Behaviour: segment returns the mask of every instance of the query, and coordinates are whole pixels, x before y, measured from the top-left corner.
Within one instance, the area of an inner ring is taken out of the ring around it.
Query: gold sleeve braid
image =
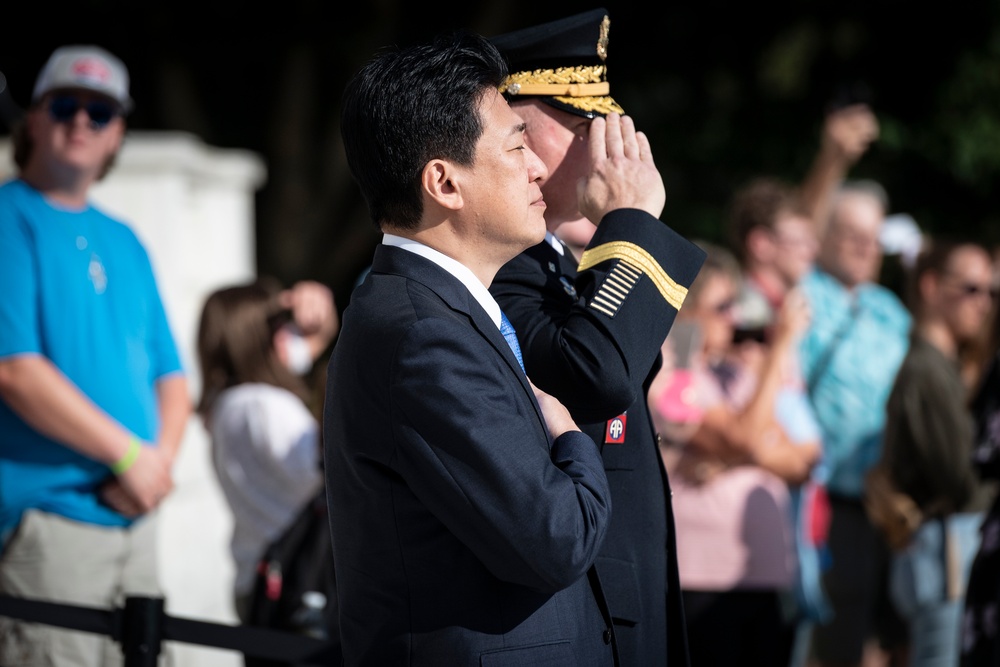
[[[638,277],[633,275],[635,270],[650,277],[665,300],[676,310],[680,309],[688,293],[687,289],[673,280],[652,255],[638,245],[624,241],[614,241],[586,250],[582,256],[577,270],[584,271],[610,259],[616,259],[634,271],[623,271],[617,275],[612,271],[592,298],[590,306],[612,317],[624,301],[624,297],[634,284]],[[622,294],[623,280],[627,288]]]

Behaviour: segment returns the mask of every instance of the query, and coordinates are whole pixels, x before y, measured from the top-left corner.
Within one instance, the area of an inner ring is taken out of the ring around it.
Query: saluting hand
[[[590,123],[589,148],[591,172],[578,182],[578,195],[581,213],[597,225],[609,211],[624,208],[635,208],[645,211],[658,218],[664,208],[666,196],[662,178],[654,163],[649,141],[645,134],[636,130],[632,118],[613,113],[604,118],[597,117]]]

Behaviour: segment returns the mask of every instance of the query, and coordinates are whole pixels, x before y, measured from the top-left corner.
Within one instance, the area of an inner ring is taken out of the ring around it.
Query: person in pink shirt
[[[686,610],[692,663],[701,666],[743,664],[787,666],[793,637],[782,613],[783,598],[792,591],[796,566],[789,485],[805,482],[820,454],[818,439],[800,440],[794,430],[779,419],[788,373],[787,354],[809,322],[809,310],[796,290],[789,292],[775,320],[769,344],[745,355],[733,344],[735,308],[742,273],[733,255],[721,248],[703,243],[708,257],[690,291],[669,340],[687,330],[696,332],[688,354],[674,346],[670,375],[650,402],[667,443],[662,453],[673,482],[680,576]],[[727,627],[727,641],[719,641],[719,627]],[[689,384],[677,387],[676,380],[687,376]]]

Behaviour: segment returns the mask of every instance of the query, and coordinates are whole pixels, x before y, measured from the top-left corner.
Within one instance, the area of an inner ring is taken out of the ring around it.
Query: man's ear
[[[427,196],[441,207],[452,210],[460,210],[464,205],[457,171],[451,162],[440,159],[434,159],[427,163],[421,173],[421,185]]]

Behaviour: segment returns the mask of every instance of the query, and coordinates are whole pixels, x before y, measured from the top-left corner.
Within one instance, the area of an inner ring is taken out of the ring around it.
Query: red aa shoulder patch
[[[606,427],[605,444],[623,444],[625,440],[626,431],[627,415],[624,413],[616,417],[607,421]]]

